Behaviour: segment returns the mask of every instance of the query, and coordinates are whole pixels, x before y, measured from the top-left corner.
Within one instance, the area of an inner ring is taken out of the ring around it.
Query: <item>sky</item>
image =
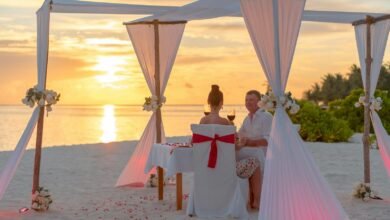
[[[61,93],[61,104],[93,105],[112,104],[135,105],[142,104],[145,97],[150,95],[140,67],[123,22],[133,20],[144,16],[121,15],[58,14],[53,13],[51,17],[47,88]],[[265,76],[257,58],[242,18],[220,18],[206,21],[192,21],[187,24],[166,91],[167,104],[205,104],[212,84],[218,84],[224,93],[226,104],[243,104],[246,90],[255,89],[265,92],[267,84]],[[36,11],[44,0],[0,0],[0,89],[0,104],[20,104],[26,90],[35,85],[37,80],[36,53]],[[301,98],[304,91],[310,88],[313,83],[319,82],[326,73],[337,73],[346,74],[352,64],[359,64],[353,27],[347,24],[339,24],[303,22],[300,33],[287,87],[296,98]],[[390,13],[390,0],[307,0],[305,10],[355,11]],[[188,0],[106,0],[103,2],[113,2],[137,4],[172,5],[177,6],[192,2]],[[383,62],[390,62],[390,41],[388,41]]]

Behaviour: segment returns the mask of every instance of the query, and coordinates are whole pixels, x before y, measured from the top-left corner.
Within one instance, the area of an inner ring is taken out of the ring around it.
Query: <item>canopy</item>
[[[181,6],[167,6],[145,5],[110,3],[84,1],[70,0],[45,0],[51,4],[51,12],[58,13],[78,13],[101,14],[137,14],[152,15],[139,20],[150,20],[157,19],[165,21],[188,20],[186,21],[209,19],[221,17],[242,17],[240,6],[240,1],[236,0],[200,0]],[[363,19],[368,15],[375,17],[386,15],[383,13],[354,12],[320,11],[304,10],[302,19],[303,21],[341,23],[350,24],[357,20]]]
[[[69,0],[45,0],[42,7],[37,11],[38,25],[37,55],[38,69],[38,83],[39,89],[45,89],[46,82],[49,35],[50,13],[132,14],[149,15],[137,21],[145,21],[155,20],[164,21],[186,21],[217,18],[222,17],[242,17],[241,10],[244,9],[244,18],[257,54],[266,75],[276,95],[283,95],[286,85],[300,27],[301,21],[324,22],[351,24],[355,21],[363,19],[368,15],[375,17],[383,16],[383,13],[317,11],[303,11],[305,0],[204,0],[200,0],[181,6],[160,6],[106,3]],[[289,219],[311,219],[321,217],[321,219],[348,219],[345,213],[316,166],[309,152],[305,147],[297,132],[293,128],[291,122],[283,109],[278,106],[275,116],[270,141],[270,149],[267,155],[267,160],[264,183],[265,192],[262,196],[267,206],[262,206],[262,214],[265,219],[286,219],[285,217],[277,218],[271,216],[295,216]],[[140,64],[147,62],[142,68],[151,91],[160,99],[164,91],[184,29],[184,25],[176,29],[176,39],[169,39],[168,35],[164,35],[164,28],[156,25],[153,32],[149,24],[140,22],[146,26],[138,37],[148,33],[149,39],[155,36],[153,40],[142,40],[139,42],[162,42],[162,46],[155,48],[161,52],[145,52],[152,44],[146,44],[144,50],[137,47],[141,45],[134,45]],[[36,113],[34,113],[27,128],[0,179],[0,198],[7,187],[22,156],[31,133],[36,123]],[[154,138],[153,132],[146,132],[147,146],[138,145],[136,151],[145,156]],[[128,30],[134,44],[137,44],[136,36],[131,32],[139,29],[133,27]],[[152,76],[163,76],[160,83],[152,83]],[[118,186],[128,182],[129,178],[126,174],[123,180],[118,180]],[[154,73],[152,66],[162,68],[162,74]],[[166,62],[160,65],[153,65],[153,57],[159,62]],[[166,61],[158,56],[165,55],[170,54]],[[161,85],[160,87],[153,92],[153,84]],[[278,204],[287,198],[286,202],[282,207]],[[306,180],[306,185],[302,188],[301,180]],[[143,169],[140,167],[128,166],[132,169]],[[171,44],[163,43],[164,39],[171,42]],[[289,175],[283,176],[286,171],[291,171]],[[152,115],[148,128],[154,120]],[[161,29],[161,38],[156,34]],[[156,119],[156,128],[161,123]],[[275,198],[271,193],[280,193]],[[258,30],[266,30],[264,35]],[[126,24],[135,24],[134,20]],[[130,165],[137,162],[128,161]],[[164,49],[167,44],[171,47]],[[146,178],[141,175],[140,180]],[[306,189],[303,191],[293,189]]]

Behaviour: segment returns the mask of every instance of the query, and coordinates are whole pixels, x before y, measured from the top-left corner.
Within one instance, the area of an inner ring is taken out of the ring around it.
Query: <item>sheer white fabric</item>
[[[208,164],[211,141],[201,143],[193,144],[193,155],[194,181],[188,203],[187,210],[187,215],[195,215],[201,218],[234,217],[244,219],[248,219],[248,214],[246,208],[246,200],[240,188],[240,181],[236,174],[235,145],[217,141],[218,154],[216,167],[212,169],[208,167]],[[223,136],[235,133],[235,126],[209,125],[192,125],[191,128],[194,133],[205,136],[212,137],[216,134]],[[244,179],[245,183],[248,180]]]
[[[275,220],[289,219],[294,220],[317,219],[321,220],[334,219],[332,220],[349,219],[317,167],[308,149],[307,149],[284,109],[278,107],[275,112],[267,151],[260,210],[259,215],[260,220],[270,219]],[[258,57],[269,82],[274,92],[278,96],[283,95],[286,85],[299,32],[305,0],[264,1],[256,0],[241,0],[242,13]]]
[[[372,122],[374,129],[376,135],[377,143],[379,147],[380,154],[382,159],[389,178],[390,178],[390,136],[389,136],[384,128],[380,118],[377,112],[373,111],[372,110],[371,115]]]
[[[125,4],[97,2],[70,0],[52,0],[51,12],[64,13],[79,13],[102,14],[145,14],[154,15],[140,19],[143,20],[149,20],[158,19],[167,21],[184,20],[197,20],[231,16],[232,17],[242,17],[238,0],[198,0],[182,6],[170,6],[148,5]],[[385,14],[383,13],[353,12],[321,11],[316,11],[308,10],[303,13],[303,21],[327,22],[351,24],[354,21],[365,18],[366,15],[377,17]]]
[[[50,1],[46,0],[42,6],[37,12],[37,49],[38,85],[38,89],[41,90],[45,89],[47,69],[49,34],[50,12]],[[9,184],[12,179],[21,160],[23,156],[28,143],[34,130],[38,120],[40,108],[36,107],[34,110],[25,130],[24,131],[14,151],[7,162],[5,167],[2,172],[0,178],[0,201],[3,196]]]
[[[52,12],[65,13],[88,13],[97,14],[95,13],[102,14],[146,14],[163,13],[178,7],[166,6],[139,5],[129,4],[112,3],[98,2],[78,1],[70,0],[52,0]]]
[[[376,89],[385,50],[390,28],[390,20],[388,19],[376,23],[371,26],[371,52],[373,61],[371,65],[370,80],[370,96],[374,96],[375,91]],[[390,179],[390,139],[378,115],[375,111],[371,111],[371,117],[378,144],[381,157],[384,163],[384,164]],[[355,33],[360,62],[362,79],[364,88],[366,88],[366,65],[365,61],[367,48],[366,47],[366,37],[367,25],[360,25],[355,27]]]
[[[18,166],[24,154],[25,150],[33,132],[38,120],[40,110],[37,106],[34,110],[25,130],[24,131],[15,149],[12,153],[5,166],[1,174],[0,179],[0,201],[4,195],[5,192],[15,173]]]
[[[126,185],[141,186],[145,183],[149,175],[143,172],[153,143],[156,143],[156,114],[153,113],[143,134],[135,150],[126,166],[117,181],[116,186],[122,186]],[[149,89],[153,95],[156,95],[155,86],[155,80],[154,76],[155,72],[155,59],[154,26],[147,24],[139,24],[135,25],[127,25],[127,29],[141,67]],[[186,24],[164,24],[159,26],[160,58],[160,93],[163,97],[171,71],[184,30]],[[161,124],[162,136],[162,142],[165,142],[165,137],[163,124]]]
[[[37,12],[37,55],[38,77],[38,89],[43,90],[45,86],[46,77],[47,73],[48,53],[49,43],[49,37],[50,15],[50,1],[47,0],[43,5]]]
[[[142,135],[140,140],[135,149],[130,159],[125,167],[122,172],[116,183],[116,187],[128,185],[133,186],[143,186],[147,179],[150,172],[148,173],[144,173],[144,168],[148,159],[149,154],[151,147],[155,142],[156,138],[156,114],[152,114],[152,115]],[[163,142],[165,142],[165,135],[163,135]]]

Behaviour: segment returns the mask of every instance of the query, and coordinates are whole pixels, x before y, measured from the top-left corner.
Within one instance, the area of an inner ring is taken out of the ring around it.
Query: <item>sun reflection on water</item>
[[[101,124],[101,129],[103,133],[100,139],[103,143],[106,143],[111,142],[116,140],[116,129],[115,110],[115,106],[111,105],[105,105],[104,107],[103,105],[104,113]]]

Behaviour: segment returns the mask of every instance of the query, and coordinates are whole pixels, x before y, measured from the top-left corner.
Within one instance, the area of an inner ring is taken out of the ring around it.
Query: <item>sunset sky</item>
[[[55,90],[62,94],[61,104],[142,104],[145,96],[150,95],[131,43],[122,22],[130,21],[143,16],[121,15],[53,14],[51,20],[49,62],[47,88]],[[265,90],[266,80],[253,48],[242,18],[221,18],[207,21],[191,21],[187,25],[166,92],[167,104],[204,104],[211,84],[219,84],[225,95],[225,104],[242,104],[245,91],[252,89]],[[0,0],[0,89],[0,104],[20,104],[26,90],[36,84],[36,20],[35,13],[44,0]],[[302,26],[287,88],[298,98],[315,82],[319,81],[327,73],[346,73],[352,64],[359,64],[353,28],[351,25],[304,22]],[[357,11],[390,13],[390,0],[307,0],[305,10]],[[185,0],[106,0],[103,2],[116,2],[136,4],[181,5],[192,1]],[[388,41],[384,62],[390,62],[390,41]]]

